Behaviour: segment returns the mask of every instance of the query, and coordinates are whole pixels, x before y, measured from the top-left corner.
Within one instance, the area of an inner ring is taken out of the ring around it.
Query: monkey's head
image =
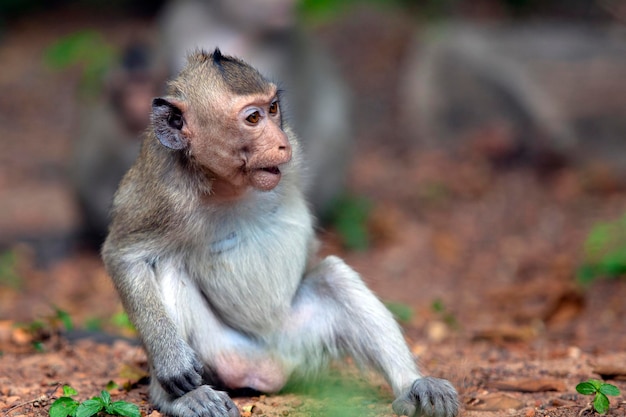
[[[206,171],[212,180],[214,190],[224,189],[236,194],[250,187],[267,192],[277,186],[281,178],[281,166],[291,161],[292,151],[288,136],[283,129],[278,87],[260,75],[258,71],[240,60],[222,55],[217,48],[213,53],[197,52],[188,57],[188,63],[176,79],[169,83],[169,96],[153,99],[151,120],[155,135],[162,145],[174,152],[179,152],[192,163]]]

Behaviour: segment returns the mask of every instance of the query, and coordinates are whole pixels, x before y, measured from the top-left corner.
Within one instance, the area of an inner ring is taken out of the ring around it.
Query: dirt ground
[[[402,57],[411,29],[402,18],[374,18],[370,12],[360,12],[337,23],[318,28],[320,38],[338,58],[360,105],[356,133],[358,145],[350,171],[349,190],[374,202],[369,224],[373,242],[365,252],[346,251],[331,226],[320,230],[324,253],[337,253],[353,266],[382,299],[408,308],[413,312],[402,321],[407,340],[426,374],[450,379],[460,392],[463,416],[574,416],[594,414],[585,408],[590,399],[575,392],[576,384],[589,378],[604,379],[623,390],[620,396],[611,398],[610,416],[626,416],[626,280],[598,280],[583,289],[574,282],[586,235],[595,223],[621,217],[626,206],[626,191],[599,187],[575,167],[565,167],[546,175],[528,164],[498,169],[470,151],[455,156],[410,147],[395,134],[394,97],[397,90],[395,64]],[[55,38],[83,28],[96,28],[114,43],[143,28],[147,22],[68,12],[33,16],[10,25],[0,40],[0,145],[0,236],[15,259],[2,258],[0,290],[0,413],[5,416],[43,416],[65,383],[75,388],[81,401],[99,393],[112,380],[119,386],[111,391],[112,398],[138,403],[143,415],[158,416],[148,400],[145,353],[125,330],[109,320],[122,309],[97,255],[86,251],[66,251],[65,235],[78,226],[78,215],[65,176],[79,105],[76,99],[77,73],[53,72],[42,64],[43,51]],[[359,373],[349,366],[336,369],[342,377],[323,377],[314,385],[275,395],[235,398],[244,416],[391,416],[392,392],[378,376]],[[76,328],[95,327],[127,338],[102,340],[71,331],[72,341],[59,334],[65,316],[56,309],[68,313]],[[29,244],[7,244],[15,237],[24,237]]]

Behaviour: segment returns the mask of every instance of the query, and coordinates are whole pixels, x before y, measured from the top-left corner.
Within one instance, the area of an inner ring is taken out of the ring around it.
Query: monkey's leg
[[[281,341],[288,357],[301,354],[300,363],[311,363],[311,358],[322,361],[321,352],[329,352],[336,358],[348,353],[358,362],[374,368],[385,376],[397,397],[392,407],[398,415],[444,417],[454,417],[458,411],[457,392],[447,380],[421,376],[399,328],[391,313],[365,285],[358,274],[337,257],[328,257],[305,277],[294,302],[293,318],[285,328],[286,336]]]

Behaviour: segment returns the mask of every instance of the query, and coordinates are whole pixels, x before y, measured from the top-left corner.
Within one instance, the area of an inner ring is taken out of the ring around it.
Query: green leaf
[[[602,393],[598,392],[595,397],[593,402],[593,406],[596,411],[601,414],[605,414],[608,411],[609,407],[609,401],[607,397],[607,396]]]
[[[110,393],[104,390],[102,390],[100,395],[103,401],[103,403],[105,407],[109,405],[110,405],[111,401]]]
[[[134,404],[123,401],[116,401],[111,404],[107,407],[107,411],[109,414],[118,415],[126,417],[141,417],[139,407]]]
[[[65,417],[73,415],[76,411],[79,405],[77,401],[71,398],[67,397],[60,397],[50,406],[49,413],[50,417]]]
[[[616,396],[620,395],[620,389],[615,386],[611,384],[603,383],[605,384],[602,384],[599,391],[603,394],[607,395]]]
[[[592,395],[596,393],[597,391],[596,387],[590,382],[581,382],[583,383],[579,383],[576,387],[576,391],[582,394],[587,395]]]
[[[119,386],[115,381],[111,380],[107,383],[106,388],[106,390],[110,391],[111,390],[118,388]]]
[[[63,392],[64,396],[69,397],[73,396],[78,394],[78,393],[75,389],[70,386],[66,385],[64,385],[63,388]]]
[[[599,392],[602,385],[604,384],[603,381],[598,380],[594,379],[589,379],[588,382],[592,384],[596,390],[598,392]]]
[[[101,398],[95,397],[93,399],[87,400],[81,403],[76,411],[76,417],[90,417],[96,414],[104,408],[104,404]]]

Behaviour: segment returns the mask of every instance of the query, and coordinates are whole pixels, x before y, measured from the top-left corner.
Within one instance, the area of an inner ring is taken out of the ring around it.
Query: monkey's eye
[[[181,130],[183,126],[183,118],[182,113],[174,111],[172,112],[171,112],[168,118],[168,125],[173,128],[179,130]]]
[[[275,102],[272,102],[269,108],[269,113],[272,114],[277,114],[278,112],[279,106],[278,101],[273,101]]]
[[[252,113],[247,117],[246,116],[246,121],[247,121],[252,124],[256,124],[259,122],[260,118],[260,113],[257,111],[256,111]]]

